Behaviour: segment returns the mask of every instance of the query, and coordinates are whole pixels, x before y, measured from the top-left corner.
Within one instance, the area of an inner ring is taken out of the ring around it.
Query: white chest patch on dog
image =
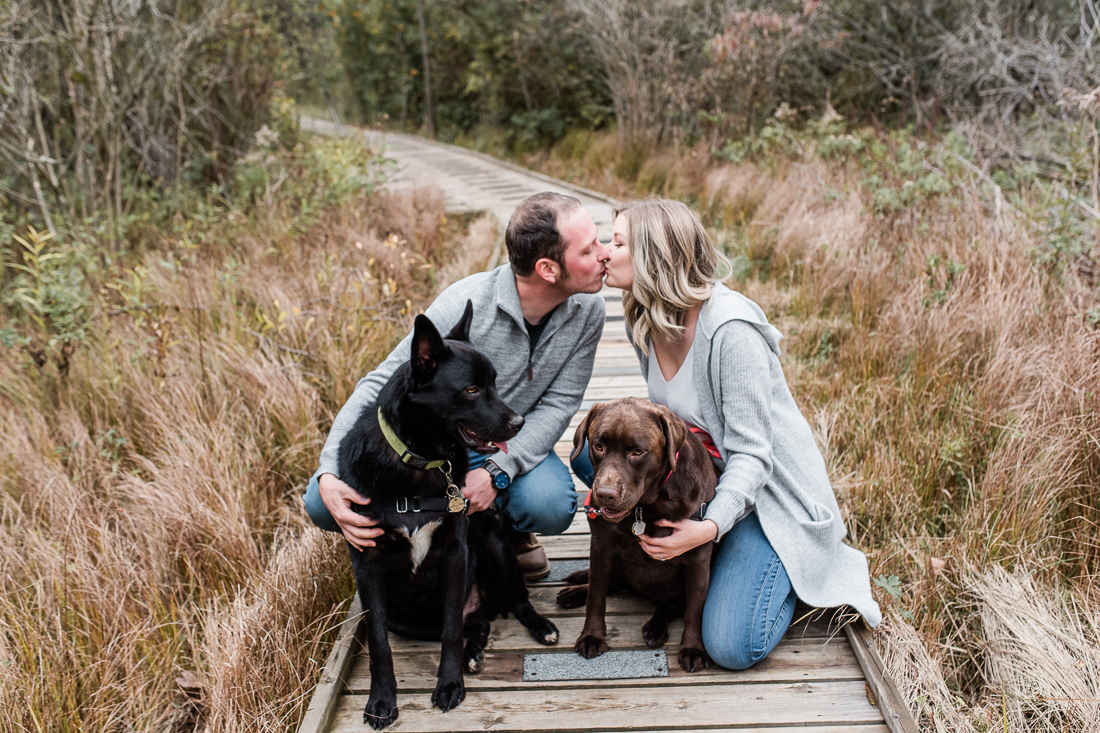
[[[415,573],[422,562],[430,548],[432,539],[435,529],[441,525],[442,519],[415,528],[411,534],[403,527],[397,528],[396,532],[404,536],[409,540],[411,547],[412,572]]]

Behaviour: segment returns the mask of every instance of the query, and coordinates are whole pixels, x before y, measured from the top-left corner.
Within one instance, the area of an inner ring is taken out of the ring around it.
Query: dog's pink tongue
[[[495,445],[497,445],[500,449],[500,450],[506,454],[508,453],[507,445],[507,441],[495,441]]]

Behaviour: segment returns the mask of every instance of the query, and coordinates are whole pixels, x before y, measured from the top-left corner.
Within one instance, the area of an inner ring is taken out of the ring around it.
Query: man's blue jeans
[[[577,505],[577,494],[568,470],[557,454],[552,453],[528,473],[515,477],[507,490],[500,492],[495,505],[508,520],[513,528],[520,532],[534,532],[547,535],[556,535],[566,531],[573,519]],[[320,497],[318,483],[320,470],[310,479],[304,499],[305,507],[308,515],[315,525],[324,530],[336,532],[341,531]],[[470,452],[470,470],[480,467],[490,457]]]
[[[712,565],[710,585],[704,609],[702,634],[705,649],[715,663],[730,669],[746,669],[766,657],[778,643],[791,623],[797,598],[782,562],[765,536],[755,512],[741,519],[725,536],[715,549]],[[574,474],[590,487],[595,476],[586,444],[578,457],[571,462]]]

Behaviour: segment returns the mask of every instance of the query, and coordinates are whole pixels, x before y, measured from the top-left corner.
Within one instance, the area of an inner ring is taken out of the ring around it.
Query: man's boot
[[[544,549],[538,542],[535,533],[512,533],[513,544],[520,566],[529,582],[544,579],[550,574],[551,568]]]

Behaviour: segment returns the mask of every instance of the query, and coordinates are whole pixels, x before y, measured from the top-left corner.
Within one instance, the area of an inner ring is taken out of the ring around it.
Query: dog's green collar
[[[377,415],[379,424],[386,439],[389,444],[405,464],[421,469],[428,470],[442,467],[449,462],[445,460],[438,460],[430,461],[410,451],[393,430],[383,416],[381,408],[379,408]]]

